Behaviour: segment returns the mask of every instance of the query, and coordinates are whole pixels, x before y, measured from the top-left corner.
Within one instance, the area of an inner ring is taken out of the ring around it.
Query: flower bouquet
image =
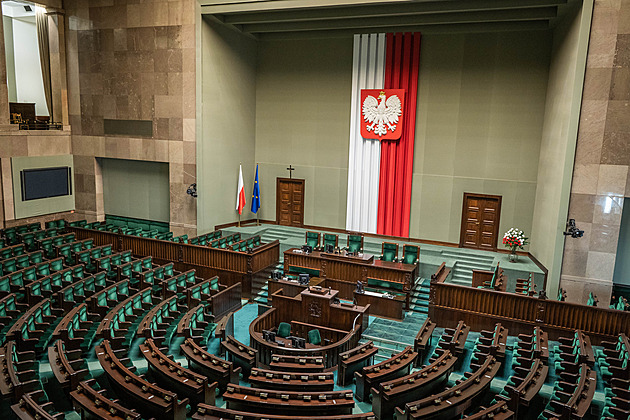
[[[528,244],[527,239],[522,231],[516,228],[510,228],[504,235],[503,240],[503,244],[511,250],[509,261],[516,262],[518,259],[516,252],[517,249],[523,249],[524,246]]]

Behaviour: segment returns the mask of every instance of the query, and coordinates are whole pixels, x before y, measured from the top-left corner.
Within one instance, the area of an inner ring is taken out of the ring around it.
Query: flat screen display
[[[22,200],[26,201],[53,197],[66,196],[71,194],[71,180],[69,167],[56,167],[52,168],[24,169],[21,173]]]

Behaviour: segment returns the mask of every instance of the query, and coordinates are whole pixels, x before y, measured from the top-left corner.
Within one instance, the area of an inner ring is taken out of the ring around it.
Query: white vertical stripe
[[[354,35],[352,90],[350,128],[348,182],[346,229],[356,231],[371,233],[376,233],[377,224],[378,194],[380,171],[380,142],[376,140],[366,140],[361,137],[360,96],[361,89],[383,89],[384,78],[386,34]]]

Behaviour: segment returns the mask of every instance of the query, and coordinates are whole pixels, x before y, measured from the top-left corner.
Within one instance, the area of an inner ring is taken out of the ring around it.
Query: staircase
[[[280,227],[271,227],[264,230],[261,235],[261,242],[265,243],[269,243],[279,239],[282,243],[286,241],[290,238],[301,238],[300,241],[304,243],[304,234],[301,230],[293,229],[288,229]]]
[[[424,315],[428,315],[429,303],[430,283],[430,279],[418,279],[414,287],[411,292],[410,301],[410,307],[413,312],[418,313]]]
[[[466,286],[472,286],[472,269],[483,270],[488,270],[492,268],[492,264],[494,260],[493,256],[478,255],[474,254],[462,253],[450,250],[444,250],[441,255],[457,260],[456,261],[451,272],[451,278],[446,282]]]
[[[271,277],[271,273],[276,270],[283,270],[283,263],[278,263],[277,265],[271,266],[260,272],[253,278],[252,283],[252,296],[254,297],[253,302],[263,304],[268,304],[268,285],[267,280]]]
[[[421,313],[408,312],[402,322],[377,318],[373,320],[368,328],[363,333],[360,343],[364,343],[371,340],[379,351],[375,356],[377,362],[387,359],[393,354],[401,352],[406,346],[413,346],[415,337],[426,319],[426,315]]]

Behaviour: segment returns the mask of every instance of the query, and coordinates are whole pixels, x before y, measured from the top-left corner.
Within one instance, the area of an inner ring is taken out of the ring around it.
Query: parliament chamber
[[[513,419],[518,420],[630,420],[630,0],[3,0],[0,27],[0,275],[0,416],[10,419],[307,420]]]
[[[478,273],[480,286],[465,286],[449,283],[450,270],[443,262],[427,280],[418,275],[405,284],[406,273],[418,271],[422,254],[416,245],[412,259],[398,265],[400,286],[391,275],[380,287],[369,281],[383,274],[381,261],[393,257],[369,255],[366,250],[328,250],[308,241],[310,232],[305,233],[303,248],[288,248],[283,265],[279,263],[279,241],[267,243],[254,234],[226,229],[196,238],[158,239],[156,233],[128,232],[113,225],[55,220],[43,227],[35,222],[2,231],[1,319],[3,328],[0,361],[3,367],[2,404],[7,415],[22,418],[81,418],[238,419],[365,419],[458,418],[619,419],[629,417],[628,331],[630,312],[577,304],[522,291],[529,279],[505,287],[510,282],[500,265]],[[401,317],[390,317],[380,306],[405,306],[404,290],[411,292],[427,281],[430,293],[427,312],[406,307]],[[358,275],[335,277],[335,263],[348,265]],[[251,293],[262,279],[269,293],[264,303]],[[404,325],[407,335],[395,339],[386,333],[398,330],[396,324]],[[214,246],[209,238],[231,238],[225,248]],[[340,278],[355,278],[358,283],[336,289]],[[241,241],[251,246],[241,252]],[[391,293],[401,292],[398,302]],[[368,294],[365,303],[358,297]]]

